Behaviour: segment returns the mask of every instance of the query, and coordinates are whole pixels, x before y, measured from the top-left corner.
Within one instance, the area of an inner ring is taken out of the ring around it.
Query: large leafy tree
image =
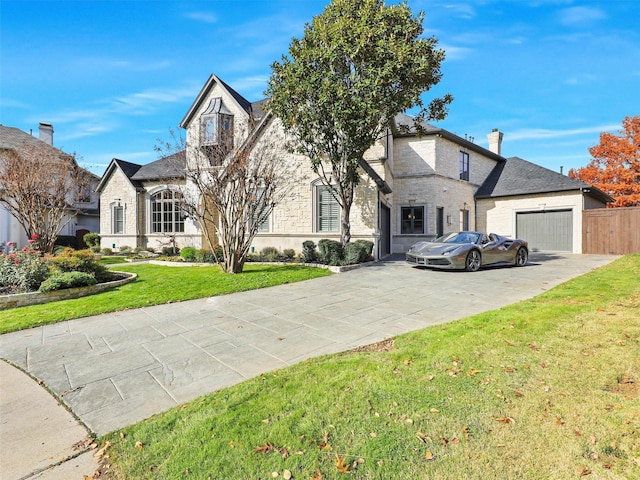
[[[608,206],[616,207],[640,206],[640,116],[628,116],[623,119],[622,128],[618,135],[607,132],[600,133],[600,144],[589,149],[592,159],[587,166],[569,171],[569,176],[595,186],[615,199],[616,201]]]
[[[51,252],[60,230],[76,216],[78,210],[72,205],[84,195],[91,179],[90,173],[78,166],[74,157],[44,146],[36,146],[26,143],[17,149],[0,149],[0,201],[4,203],[4,207],[15,217],[29,238],[33,238],[37,235],[39,248],[46,252]]]
[[[437,48],[437,39],[423,37],[423,13],[414,17],[406,3],[388,6],[381,0],[333,0],[331,4],[305,28],[304,36],[291,42],[288,55],[272,65],[272,73],[266,93],[270,98],[267,108],[282,120],[283,127],[293,140],[292,149],[308,157],[315,172],[332,193],[341,207],[341,240],[344,245],[350,241],[350,213],[355,191],[360,179],[358,168],[364,154],[388,128],[389,122],[396,114],[416,107],[415,123],[418,128],[424,121],[444,118],[452,98],[449,94],[432,100],[426,107],[420,96],[441,80],[440,65],[444,58],[444,51]]]

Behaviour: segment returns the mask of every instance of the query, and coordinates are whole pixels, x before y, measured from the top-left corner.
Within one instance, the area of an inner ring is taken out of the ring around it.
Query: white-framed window
[[[468,231],[470,228],[470,211],[465,209],[461,210],[460,211],[460,223],[463,231]]]
[[[340,232],[340,206],[328,187],[325,185],[315,185],[315,203],[316,231],[319,232]]]
[[[470,177],[469,174],[469,153],[460,151],[459,162],[459,180],[469,181]]]
[[[263,214],[262,218],[259,219],[258,212],[254,212],[252,220],[252,224],[259,223],[257,231],[259,233],[264,233],[270,231],[270,213],[266,215]],[[258,197],[258,201],[264,193],[264,189],[260,189],[257,194],[259,198]]]
[[[113,206],[112,211],[112,234],[124,234],[124,224],[125,226],[124,217],[124,213],[125,211],[124,206],[118,204]]]
[[[179,233],[184,232],[184,220],[187,216],[181,206],[183,197],[181,193],[170,190],[163,190],[152,195],[150,199],[151,219],[151,233]]]
[[[424,234],[424,206],[405,206],[401,208],[401,234]]]

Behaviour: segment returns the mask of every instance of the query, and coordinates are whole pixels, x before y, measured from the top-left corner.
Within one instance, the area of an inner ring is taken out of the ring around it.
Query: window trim
[[[118,204],[114,204],[111,209],[112,213],[112,233],[114,234],[121,235],[125,233],[125,206]],[[118,212],[122,213],[121,214],[121,218],[118,220]],[[120,225],[120,231],[118,228]]]
[[[459,179],[465,181],[470,181],[470,160],[468,152],[460,151],[459,156]]]
[[[460,212],[460,226],[462,231],[469,231],[471,226],[470,210],[468,209],[461,209]]]
[[[341,229],[341,208],[339,202],[332,194],[329,187],[321,182],[317,182],[313,184],[313,231],[316,233],[324,233],[331,234],[340,233]],[[321,191],[326,191],[330,199],[327,204],[330,208],[330,212],[326,216],[329,220],[330,225],[335,221],[335,227],[328,229],[323,229],[322,227],[324,218],[321,218]],[[331,212],[334,208],[331,206],[335,206],[335,213]]]
[[[399,211],[400,220],[399,225],[400,235],[425,235],[426,217],[427,209],[425,205],[400,205],[400,213]],[[414,211],[419,210],[421,213],[421,217],[419,220],[421,223],[421,231],[416,231],[416,220],[415,214],[413,214],[405,220],[405,210],[410,210]],[[410,229],[405,229],[405,223],[409,221]]]
[[[180,206],[180,199],[174,196],[183,194],[174,188],[166,187],[152,190],[148,192],[148,235],[180,234],[185,233],[185,228],[186,212]],[[157,196],[166,194],[167,192],[171,192],[171,198],[160,198],[160,201],[155,200]],[[158,212],[154,210],[154,206],[161,203],[161,208]],[[174,207],[170,210],[165,210],[166,204],[170,204]],[[169,231],[165,228],[170,222],[171,230]],[[160,230],[155,230],[156,225],[160,225]],[[158,220],[156,220],[156,215],[159,215]],[[171,219],[167,219],[170,213]],[[177,230],[176,226],[182,226]]]

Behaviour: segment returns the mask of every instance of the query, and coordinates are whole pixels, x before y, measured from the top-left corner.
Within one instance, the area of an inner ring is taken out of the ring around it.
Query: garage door
[[[573,250],[573,214],[572,210],[558,210],[554,211],[521,212],[516,214],[516,234],[518,238],[528,241],[530,250],[533,251],[547,251],[570,252]]]

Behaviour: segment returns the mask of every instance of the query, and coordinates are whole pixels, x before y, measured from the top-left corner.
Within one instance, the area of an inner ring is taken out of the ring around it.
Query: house
[[[489,149],[440,128],[426,124],[420,135],[413,129],[411,117],[401,114],[394,118],[385,136],[367,151],[362,162],[362,177],[350,216],[352,240],[363,239],[374,241],[376,257],[405,252],[414,242],[433,238],[449,231],[475,229],[528,239],[531,249],[581,253],[581,211],[605,206],[611,198],[591,186],[518,158],[504,158],[501,154],[502,132],[495,130],[488,135]],[[160,247],[170,239],[180,246],[203,247],[203,238],[196,225],[179,210],[179,192],[186,181],[174,162],[165,159],[143,166],[114,159],[97,187],[101,197],[101,234],[104,247]],[[186,169],[196,160],[195,149],[204,149],[225,139],[231,149],[246,144],[249,137],[255,151],[270,138],[279,141],[285,137],[279,120],[262,110],[263,102],[250,102],[212,74],[179,125],[186,130]],[[273,161],[295,161],[300,166],[288,200],[276,205],[256,236],[253,248],[258,251],[267,246],[300,251],[303,241],[340,237],[340,211],[337,202],[312,171],[308,160],[281,147]]]
[[[83,195],[70,201],[67,217],[63,219],[59,235],[76,237],[80,246],[84,246],[83,235],[90,232],[99,232],[99,196],[94,192],[100,178],[87,171],[90,179]],[[40,148],[48,155],[65,158],[75,163],[73,155],[68,154],[58,149],[53,146],[53,125],[45,123],[39,123],[39,139],[17,128],[0,125],[0,150],[14,150],[18,152],[22,149]],[[0,201],[0,245],[5,245],[11,241],[20,246],[26,245],[28,240],[22,227]]]

